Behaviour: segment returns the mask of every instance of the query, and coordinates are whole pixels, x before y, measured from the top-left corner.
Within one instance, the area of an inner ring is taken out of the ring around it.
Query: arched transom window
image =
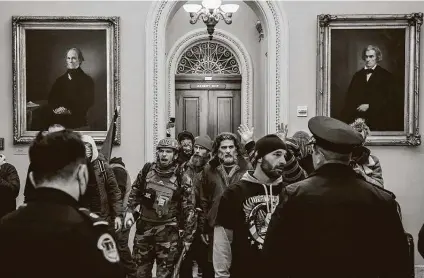
[[[179,62],[177,69],[177,74],[240,74],[240,69],[238,63],[233,54],[226,46],[215,42],[211,42],[207,41],[196,44],[184,52]]]

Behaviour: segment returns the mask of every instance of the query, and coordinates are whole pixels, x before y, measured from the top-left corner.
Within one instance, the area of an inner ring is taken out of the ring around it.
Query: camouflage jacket
[[[178,219],[180,230],[184,230],[184,241],[188,242],[192,242],[193,238],[193,234],[196,227],[195,202],[195,195],[194,190],[192,190],[193,185],[192,180],[189,175],[186,174],[178,167],[176,171],[178,187],[174,195],[178,198],[176,204],[175,209],[170,210],[170,213],[176,213],[172,219]],[[129,197],[127,212],[134,212],[138,205],[143,209],[143,195],[146,188],[146,177],[150,171],[155,171],[156,166],[155,163],[146,163],[142,169],[138,174],[136,179],[133,184]],[[145,222],[150,220],[144,219]],[[163,222],[170,222],[166,220]]]

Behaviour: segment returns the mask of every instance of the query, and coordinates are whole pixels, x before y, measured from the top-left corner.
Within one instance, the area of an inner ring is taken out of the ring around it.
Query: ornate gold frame
[[[68,17],[46,16],[13,16],[12,21],[13,47],[13,128],[14,144],[28,144],[35,138],[37,131],[27,131],[26,116],[27,111],[26,102],[26,48],[25,31],[29,29],[73,30],[77,29],[84,30],[106,30],[107,68],[107,128],[113,119],[115,107],[120,106],[120,66],[119,61],[120,21],[119,17]],[[107,130],[101,131],[80,131],[83,133],[92,136],[96,143],[103,143],[107,134]],[[114,144],[119,145],[121,141],[121,122],[119,116],[116,122],[116,133]]]
[[[405,99],[404,128],[403,132],[379,131],[381,132],[373,131],[367,139],[367,145],[397,145],[416,146],[421,144],[421,137],[419,133],[419,90],[420,68],[420,33],[423,17],[423,13],[413,13],[411,14],[375,15],[336,15],[324,14],[318,15],[318,59],[317,63],[318,67],[317,86],[317,115],[330,116],[331,90],[331,65],[330,61],[331,55],[331,29],[347,29],[357,28],[380,29],[392,27],[401,28],[405,28],[405,54],[407,54],[405,60]]]

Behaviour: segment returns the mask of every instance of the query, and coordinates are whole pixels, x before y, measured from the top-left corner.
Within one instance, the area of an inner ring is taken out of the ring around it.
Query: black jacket
[[[393,193],[371,184],[356,176],[354,171],[347,165],[333,163],[324,165],[303,181],[287,186],[283,191],[280,203],[272,217],[264,245],[264,260],[269,264],[267,268],[278,265],[278,277],[404,277],[408,270],[408,245]]]
[[[98,220],[95,215],[91,214],[88,210],[80,209],[76,200],[69,195],[59,190],[46,188],[40,188],[35,190],[34,198],[25,206],[21,207],[16,211],[7,215],[1,220],[0,229],[0,277],[16,278],[39,277],[49,278],[58,277],[72,278],[95,277],[101,278],[110,277],[122,277],[116,259],[116,245],[107,230],[107,222]]]
[[[50,124],[55,123],[61,124],[68,128],[78,128],[87,125],[86,117],[88,110],[94,103],[94,83],[91,77],[84,73],[83,69],[79,68],[71,71],[72,80],[69,80],[68,76],[69,70],[55,81],[51,90],[48,101],[49,106],[52,110],[62,106],[70,110],[72,114],[70,115],[57,115],[53,114],[53,118],[50,122]]]
[[[16,209],[16,197],[18,196],[20,187],[20,180],[17,172],[15,167],[8,163],[6,163],[0,166],[0,218]]]
[[[364,68],[355,73],[349,86],[342,116],[342,120],[348,123],[352,123],[358,117],[365,119],[367,124],[372,131],[398,131],[403,130],[403,89],[399,84],[402,82],[397,82],[392,74],[380,66],[377,65],[374,71],[367,82]],[[365,112],[359,112],[355,109],[362,104],[369,104],[369,109]]]

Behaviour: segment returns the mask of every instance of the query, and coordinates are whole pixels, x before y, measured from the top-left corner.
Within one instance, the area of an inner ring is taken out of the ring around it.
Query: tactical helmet
[[[156,148],[158,151],[161,148],[170,148],[176,150],[174,151],[179,151],[179,143],[176,139],[172,138],[167,138],[160,140]]]

